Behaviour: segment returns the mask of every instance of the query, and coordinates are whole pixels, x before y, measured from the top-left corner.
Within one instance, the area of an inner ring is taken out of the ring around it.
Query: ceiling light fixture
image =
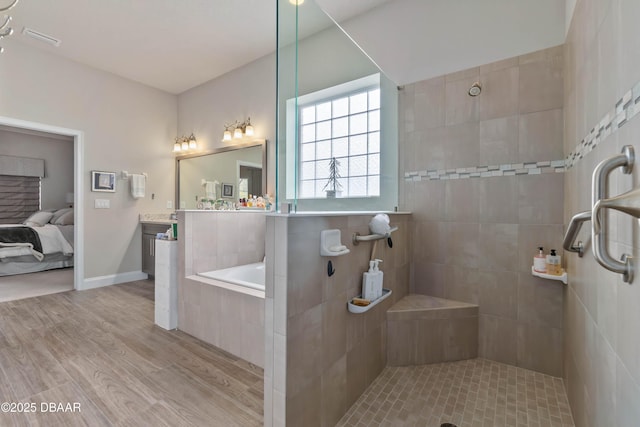
[[[13,34],[13,28],[9,27],[8,26],[12,19],[11,15],[4,15],[4,21],[0,25],[0,40]],[[4,7],[0,6],[0,12],[5,12],[13,8],[17,4],[19,0],[13,0],[9,5]],[[0,54],[5,50],[0,46]]]
[[[173,145],[173,153],[182,153],[198,149],[197,148],[197,142],[196,138],[193,133],[188,137],[184,136],[180,137],[176,137],[175,141]]]
[[[249,116],[244,122],[240,122],[236,121],[233,123],[224,125],[223,142],[227,142],[236,139],[241,139],[246,136],[254,136],[254,129],[250,121]]]

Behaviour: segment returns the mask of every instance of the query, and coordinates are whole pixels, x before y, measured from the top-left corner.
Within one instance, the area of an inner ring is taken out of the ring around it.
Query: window
[[[41,182],[40,177],[31,177],[0,175],[0,223],[5,224],[20,224],[32,214],[40,209],[40,186]]]
[[[299,146],[299,159],[298,198],[326,198],[326,190],[332,190],[332,185],[328,184],[332,171],[332,159],[336,160],[337,183],[336,197],[350,198],[359,197],[380,197],[380,92],[379,75],[374,75],[375,79],[365,78],[355,82],[360,87],[354,88],[352,84],[340,85],[344,90],[336,95],[335,87],[330,89],[331,95],[327,96],[328,90],[300,97],[298,106],[299,120],[298,136]]]

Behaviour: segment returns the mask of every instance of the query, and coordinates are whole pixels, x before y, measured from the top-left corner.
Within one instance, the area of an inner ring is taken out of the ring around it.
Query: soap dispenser
[[[533,267],[535,271],[541,273],[545,273],[547,272],[546,263],[546,257],[543,251],[543,247],[538,247],[538,254],[535,255],[533,259]]]
[[[375,285],[375,289],[376,299],[381,297],[383,292],[382,290],[383,288],[383,275],[384,275],[383,271],[379,270],[379,263],[384,261],[380,259],[375,259],[374,262]]]
[[[376,274],[374,270],[375,264],[375,260],[369,260],[369,271],[363,273],[362,298],[370,301],[374,301],[377,297],[376,290]]]

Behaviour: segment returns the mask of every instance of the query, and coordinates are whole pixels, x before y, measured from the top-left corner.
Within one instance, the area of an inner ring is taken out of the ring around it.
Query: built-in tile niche
[[[289,425],[334,426],[386,365],[386,311],[395,302],[407,294],[409,289],[410,259],[409,239],[412,234],[410,214],[390,214],[392,225],[400,228],[392,234],[393,248],[389,248],[384,239],[377,243],[376,257],[384,260],[380,267],[384,272],[384,287],[392,290],[392,295],[366,313],[356,314],[348,313],[347,302],[361,292],[362,273],[367,270],[373,242],[363,242],[356,246],[350,240],[355,231],[364,235],[369,234],[368,224],[373,214],[357,215],[275,215],[267,217],[266,247],[267,259],[265,313],[265,426]],[[343,243],[349,247],[351,253],[338,257],[321,257],[319,253],[321,231],[327,229],[340,229]],[[330,278],[327,273],[327,263],[330,258],[336,272]]]
[[[563,289],[561,284],[530,276],[531,261],[537,247],[561,250],[563,233],[564,170],[563,136],[563,45],[407,85],[400,93],[400,209],[413,212],[414,230],[411,259],[411,292],[479,304],[479,356],[557,376],[562,376],[563,310]],[[466,93],[476,80],[483,84],[480,96],[471,97]]]

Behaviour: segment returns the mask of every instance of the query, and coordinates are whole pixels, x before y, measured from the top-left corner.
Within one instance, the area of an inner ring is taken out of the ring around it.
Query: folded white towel
[[[206,198],[211,199],[217,199],[216,194],[216,189],[215,182],[211,181],[206,181],[204,185]]]
[[[132,174],[130,182],[131,182],[131,194],[133,198],[137,199],[145,197],[146,177],[141,174]]]

